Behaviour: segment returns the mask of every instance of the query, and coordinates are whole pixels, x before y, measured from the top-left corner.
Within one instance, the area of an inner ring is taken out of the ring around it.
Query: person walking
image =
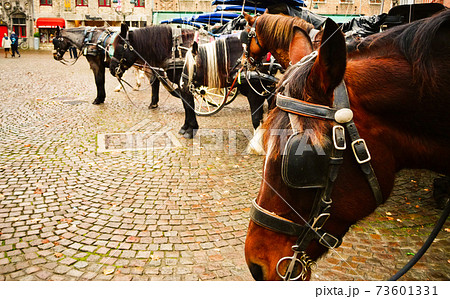
[[[2,40],[2,46],[4,49],[5,54],[5,58],[7,58],[7,54],[8,54],[11,47],[11,40],[8,38],[7,33],[4,33],[4,36]]]
[[[14,57],[16,52],[20,58],[21,56],[18,50],[19,43],[18,38],[19,37],[15,34],[14,30],[11,34],[10,38],[11,42],[11,48],[12,52],[11,56]]]

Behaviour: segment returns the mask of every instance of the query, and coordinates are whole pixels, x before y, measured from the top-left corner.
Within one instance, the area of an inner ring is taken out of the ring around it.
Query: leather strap
[[[334,120],[336,109],[321,105],[314,104],[283,95],[279,93],[277,95],[276,104],[279,108],[289,113],[293,113],[299,115],[314,117],[318,118]]]

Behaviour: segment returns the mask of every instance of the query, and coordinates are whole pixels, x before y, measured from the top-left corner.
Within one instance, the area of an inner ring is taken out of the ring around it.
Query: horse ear
[[[313,47],[310,38],[306,32],[298,26],[293,26],[293,37],[290,44],[289,49],[289,58],[292,64],[294,64],[301,60],[305,56],[309,54],[313,51]]]
[[[56,28],[56,36],[60,36],[60,28],[58,25]]]
[[[128,28],[127,24],[123,23],[121,25],[121,29],[120,36],[125,39],[128,31]]]
[[[194,56],[198,54],[198,44],[195,40],[192,46],[192,53]]]
[[[321,90],[326,96],[330,96],[336,87],[340,84],[343,79],[346,67],[346,46],[344,36],[336,23],[329,18],[326,21],[318,56],[311,70],[308,81],[311,87],[316,90]]]
[[[255,20],[255,18],[248,14],[244,11],[243,13],[244,17],[247,22],[249,26],[252,26]]]
[[[269,9],[267,7],[266,10],[265,9],[264,14],[269,14]]]

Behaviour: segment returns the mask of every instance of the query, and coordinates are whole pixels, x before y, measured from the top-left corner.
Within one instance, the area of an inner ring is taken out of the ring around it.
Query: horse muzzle
[[[63,59],[63,57],[64,56],[60,55],[60,53],[55,50],[53,50],[53,56],[55,60],[59,61]]]

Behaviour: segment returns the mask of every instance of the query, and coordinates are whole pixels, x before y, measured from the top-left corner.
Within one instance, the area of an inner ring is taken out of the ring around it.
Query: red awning
[[[36,27],[39,28],[55,28],[58,26],[62,28],[65,28],[65,20],[62,18],[38,18],[36,21]]]

